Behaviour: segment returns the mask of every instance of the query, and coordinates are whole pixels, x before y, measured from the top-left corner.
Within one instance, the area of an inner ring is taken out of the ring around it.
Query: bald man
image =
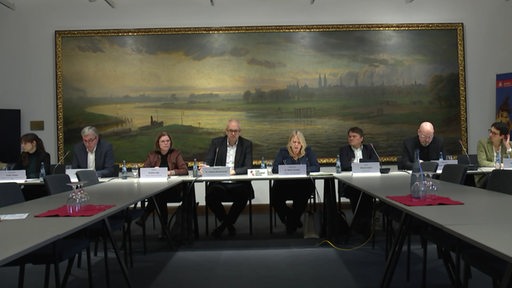
[[[402,154],[400,164],[400,168],[406,170],[412,170],[414,159],[414,154],[415,150],[419,150],[419,156],[421,161],[425,161],[438,160],[441,152],[444,158],[447,152],[444,149],[444,142],[442,138],[434,135],[434,127],[432,123],[428,122],[424,122],[420,124],[416,136],[406,139],[403,142]]]

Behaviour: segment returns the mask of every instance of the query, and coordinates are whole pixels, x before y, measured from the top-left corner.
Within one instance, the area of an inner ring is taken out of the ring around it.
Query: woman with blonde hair
[[[300,219],[306,207],[308,200],[315,191],[315,182],[311,179],[293,179],[288,180],[275,180],[271,189],[270,200],[271,205],[275,210],[280,219],[286,226],[287,234],[293,234],[297,229],[302,227],[302,223]],[[293,130],[289,138],[287,146],[280,148],[275,158],[273,165],[273,173],[278,173],[278,165],[284,165],[305,164],[307,169],[307,173],[320,171],[320,166],[316,156],[312,150],[307,144],[303,133],[297,130]],[[292,199],[293,203],[290,208],[285,201]]]

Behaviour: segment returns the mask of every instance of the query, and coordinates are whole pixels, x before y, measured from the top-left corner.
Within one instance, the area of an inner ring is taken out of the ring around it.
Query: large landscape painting
[[[436,128],[436,134],[445,138],[448,153],[460,154],[459,138],[467,145],[463,25],[458,23],[441,24],[332,25],[310,26],[278,26],[104,30],[78,30],[56,31],[56,61],[59,159],[76,143],[81,141],[80,129],[88,125],[96,126],[104,138],[113,144],[116,161],[142,162],[153,146],[158,131],[169,131],[172,135],[175,148],[181,150],[186,161],[202,160],[212,137],[223,135],[227,119],[235,118],[241,121],[242,135],[254,142],[254,159],[273,159],[279,147],[286,145],[290,132],[295,129],[303,131],[309,144],[323,163],[330,163],[346,140],[346,130],[355,125],[365,130],[365,142],[373,144],[384,161],[394,161],[400,153],[402,139],[415,135],[420,121],[432,121]]]

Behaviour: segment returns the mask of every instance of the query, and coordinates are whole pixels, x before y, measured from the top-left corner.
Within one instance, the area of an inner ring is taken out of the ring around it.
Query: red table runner
[[[116,205],[96,205],[88,204],[81,206],[78,211],[69,212],[66,204],[55,209],[53,209],[34,216],[36,217],[71,217],[92,216],[106,210]]]
[[[391,199],[405,205],[410,206],[422,206],[445,205],[461,205],[465,203],[453,200],[448,197],[439,196],[433,195],[426,198],[422,200],[413,198],[411,195],[406,195],[404,196],[387,196],[387,198]]]

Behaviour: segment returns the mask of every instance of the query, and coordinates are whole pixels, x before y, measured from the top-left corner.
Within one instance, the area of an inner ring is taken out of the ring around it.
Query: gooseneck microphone
[[[217,159],[219,148],[219,147],[216,147],[216,149],[214,159],[213,165],[215,168]]]
[[[460,139],[459,138],[459,142],[463,150],[464,155],[466,156],[468,161],[468,165],[470,166],[472,165],[471,160],[467,151],[463,144],[462,140]]]
[[[375,146],[371,143],[368,144],[371,146],[371,147],[373,151],[376,155],[378,158],[379,163],[381,163],[381,159],[379,155],[374,147]]]
[[[68,150],[58,163],[54,166],[52,173],[53,174],[55,174],[56,169],[64,163],[65,158],[69,155],[70,151]]]
[[[375,146],[371,143],[369,144],[374,152],[378,158],[380,169],[380,173],[385,174],[389,173],[390,172],[390,168],[386,168],[382,167],[382,164],[381,159],[379,155],[374,147]]]

